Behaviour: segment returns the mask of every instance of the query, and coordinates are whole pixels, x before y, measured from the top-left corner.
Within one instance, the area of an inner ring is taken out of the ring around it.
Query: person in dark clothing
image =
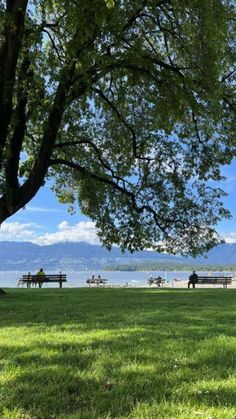
[[[193,272],[189,277],[188,288],[190,288],[191,283],[192,285],[192,287],[195,288],[195,285],[198,281],[198,276],[194,270]]]

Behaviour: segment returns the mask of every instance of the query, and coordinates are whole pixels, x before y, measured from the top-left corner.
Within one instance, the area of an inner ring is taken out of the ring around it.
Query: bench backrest
[[[23,275],[22,278],[25,281],[54,281],[52,280],[57,281],[67,282],[66,275],[67,274],[53,274],[37,275],[33,275],[29,274],[27,275]]]
[[[97,278],[99,279],[87,279],[87,281],[85,282],[90,283],[95,283],[95,284],[99,283],[103,283],[107,281],[107,279]]]
[[[217,284],[231,284],[232,282],[232,277],[228,277],[212,276],[211,277],[205,276],[198,276],[198,281],[199,283],[203,283],[212,284],[210,283]]]

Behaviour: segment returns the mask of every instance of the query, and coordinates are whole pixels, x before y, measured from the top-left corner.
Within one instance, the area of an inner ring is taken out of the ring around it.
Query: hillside
[[[0,242],[0,270],[35,270],[42,266],[46,269],[80,270],[99,269],[104,268],[110,264],[115,264],[144,261],[168,262],[172,261],[181,263],[183,258],[165,254],[158,254],[154,252],[144,251],[131,254],[130,252],[122,253],[118,248],[114,248],[110,251],[103,247],[98,245],[92,245],[85,242],[73,243],[67,242],[45,246],[41,246],[28,242]]]
[[[0,242],[0,270],[17,270],[21,271],[32,270],[36,270],[42,266],[48,270],[79,270],[104,269],[108,266],[117,266],[124,265],[128,266],[158,264],[169,266],[173,265],[178,266],[189,264],[222,265],[236,264],[236,244],[223,244],[216,247],[209,252],[206,258],[202,256],[195,259],[176,256],[165,254],[159,254],[155,252],[149,251],[136,252],[132,254],[128,252],[122,253],[119,249],[115,247],[110,251],[103,247],[98,245],[91,245],[85,242],[73,243],[67,242],[45,246],[41,246],[28,242]]]

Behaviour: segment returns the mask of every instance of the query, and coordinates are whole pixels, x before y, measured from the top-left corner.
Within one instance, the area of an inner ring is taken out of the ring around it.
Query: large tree
[[[72,205],[77,198],[82,212],[95,220],[101,239],[108,247],[115,243],[132,251],[152,246],[158,250],[196,254],[213,246],[219,240],[213,228],[221,218],[229,215],[222,205],[223,191],[214,185],[221,180],[220,166],[231,161],[234,151],[234,132],[235,42],[235,0],[8,0],[0,1],[0,223],[29,203],[48,178],[54,179],[54,190],[61,201]]]

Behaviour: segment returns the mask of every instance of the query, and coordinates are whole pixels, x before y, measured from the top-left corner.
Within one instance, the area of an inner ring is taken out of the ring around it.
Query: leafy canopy
[[[158,250],[196,254],[210,248],[220,240],[213,228],[221,218],[230,216],[222,203],[223,191],[213,185],[222,179],[219,167],[230,162],[235,152],[235,66],[235,3],[230,0],[105,0],[33,0],[0,1],[0,193],[0,222],[5,220],[29,202],[48,178],[54,179],[54,190],[59,200],[72,206],[77,199],[83,213],[95,220],[101,240],[109,248],[114,242],[124,249],[136,250],[151,246]]]

